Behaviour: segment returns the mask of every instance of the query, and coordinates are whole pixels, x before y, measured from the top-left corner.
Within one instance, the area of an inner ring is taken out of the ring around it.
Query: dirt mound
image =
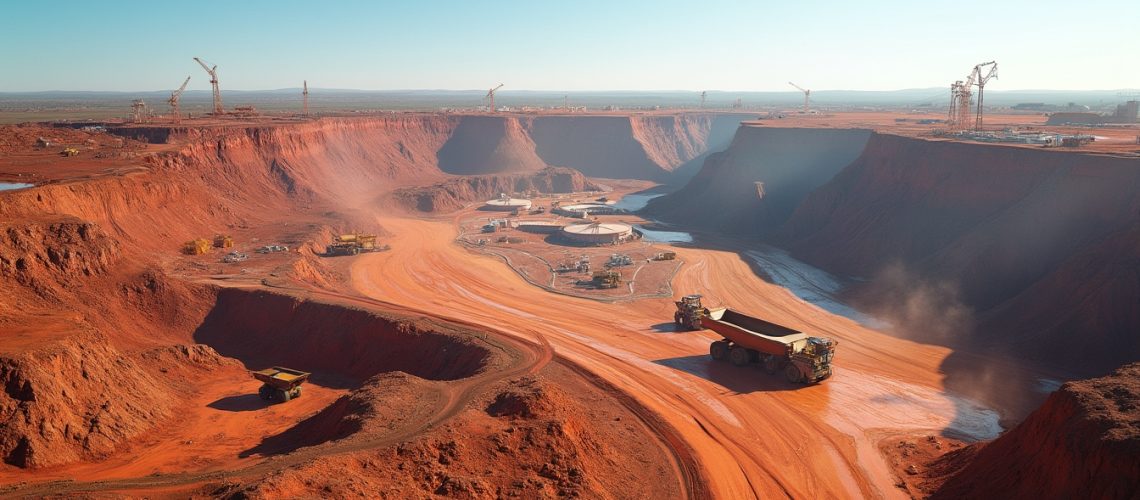
[[[501,193],[512,193],[534,191],[547,194],[556,193],[565,193],[600,190],[600,186],[596,185],[579,172],[572,169],[556,167],[549,167],[532,174],[511,174],[458,178],[425,187],[403,188],[393,192],[392,198],[399,205],[406,209],[430,213],[445,213],[457,210],[469,203],[495,198]]]
[[[344,306],[315,302],[266,292],[225,289],[219,292],[217,302],[193,336],[196,341],[212,346],[225,356],[236,358],[252,368],[280,365],[341,378],[328,383],[349,382],[355,385],[379,373],[400,371],[430,380],[453,380],[472,376],[501,362],[498,349],[493,351],[472,333],[431,319],[384,315]]]
[[[41,467],[66,463],[82,459],[91,460],[107,455],[123,442],[152,428],[156,422],[168,417],[175,397],[161,382],[149,374],[134,360],[118,351],[101,335],[92,332],[72,336],[13,357],[0,356],[0,376],[5,388],[0,399],[0,454],[6,463],[22,467]]]
[[[934,498],[1133,498],[1140,489],[1140,400],[1140,363],[1125,366],[1108,377],[1066,383],[1022,423],[997,439],[970,452],[974,455],[967,466],[947,481]],[[962,461],[960,456],[949,456],[946,461]]]
[[[431,432],[398,444],[364,452],[332,456],[243,483],[205,486],[202,493],[215,496],[260,498],[322,496],[326,497],[379,496],[406,498],[441,496],[464,498],[536,498],[559,497],[674,498],[682,495],[661,452],[627,410],[562,373],[558,388],[543,376],[506,381],[468,406],[459,416]],[[531,417],[492,416],[484,412],[505,394],[535,403]],[[562,393],[563,381],[571,387]]]
[[[734,234],[770,234],[781,225],[812,190],[826,183],[837,173],[858,157],[872,133],[865,130],[801,129],[775,129],[763,127],[741,127],[728,150],[710,156],[700,171],[679,191],[652,200],[642,212],[658,218]]]
[[[554,387],[546,388],[533,378],[528,378],[519,381],[512,387],[496,395],[494,399],[486,410],[489,415],[496,417],[516,417],[532,419],[544,414],[548,414],[553,410],[557,401],[565,398]],[[548,389],[553,390],[553,393],[547,393]]]

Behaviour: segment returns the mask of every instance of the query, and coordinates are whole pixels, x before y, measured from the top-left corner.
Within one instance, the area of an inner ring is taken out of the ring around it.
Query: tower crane
[[[501,82],[499,85],[489,90],[485,97],[489,99],[490,108],[489,108],[491,113],[494,113],[496,110],[494,102],[495,92],[505,85]]]
[[[307,80],[304,80],[303,87],[303,116],[309,116],[309,91],[307,85]]]
[[[223,107],[217,75],[216,69],[218,65],[209,66],[198,57],[194,57],[194,60],[200,64],[205,71],[209,74],[213,92],[213,105],[214,109],[213,114],[216,116],[220,116],[224,114]]]
[[[187,85],[191,78],[189,75],[177,90],[173,91],[168,101],[168,102],[172,109],[172,118],[174,123],[177,124],[181,123],[181,118],[179,104],[180,98],[187,86]]]
[[[976,79],[975,84],[978,88],[978,92],[976,118],[976,122],[975,126],[976,130],[981,131],[983,127],[983,106],[984,88],[986,84],[992,78],[997,78],[997,65],[995,61],[992,61],[976,65],[972,73]],[[989,70],[983,75],[984,70],[988,66]]]
[[[788,83],[795,88],[804,93],[804,98],[803,113],[808,113],[809,109],[809,100],[811,91],[809,89],[805,89],[799,86],[794,83],[789,81]]]

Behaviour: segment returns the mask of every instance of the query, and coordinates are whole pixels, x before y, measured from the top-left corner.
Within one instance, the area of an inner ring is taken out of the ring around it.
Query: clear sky
[[[193,76],[190,89],[208,89],[207,77],[191,57],[197,56],[218,65],[222,88],[248,90],[300,87],[302,79],[319,88],[384,89],[484,89],[503,81],[505,90],[790,90],[788,80],[815,90],[886,90],[948,86],[980,62],[998,60],[1000,77],[988,89],[1112,89],[1140,87],[1140,7],[1135,0],[1035,1],[872,1],[737,1],[611,0],[369,1],[205,0],[183,1],[0,1],[0,91],[73,90],[159,90],[177,87],[188,74]]]

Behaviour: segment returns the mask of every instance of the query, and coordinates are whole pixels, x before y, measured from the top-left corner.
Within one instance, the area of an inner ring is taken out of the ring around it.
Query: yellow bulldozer
[[[211,247],[211,242],[208,240],[203,238],[199,238],[194,240],[188,241],[183,245],[182,252],[188,255],[202,255],[208,253]]]
[[[213,241],[213,246],[216,248],[232,248],[234,245],[233,239],[231,236],[218,234],[214,236]]]
[[[377,245],[377,235],[371,234],[353,233],[351,234],[343,234],[335,237],[333,243],[326,247],[326,255],[332,256],[343,255],[356,255],[360,253],[384,251],[391,248],[387,245]]]
[[[603,289],[616,288],[620,285],[622,278],[620,272],[616,271],[595,271],[592,276],[592,283],[594,287]]]
[[[60,155],[64,157],[73,157],[79,155],[80,151],[78,149],[71,147],[67,147],[60,152]]]

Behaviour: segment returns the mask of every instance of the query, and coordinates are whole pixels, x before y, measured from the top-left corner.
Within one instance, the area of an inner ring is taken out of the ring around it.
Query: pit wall
[[[743,119],[754,118],[751,115],[709,114],[681,114],[664,116],[560,116],[527,118],[523,123],[536,144],[536,152],[548,164],[574,168],[591,177],[644,179],[662,182],[668,180],[676,169],[685,176],[687,166],[707,153],[723,149]]]
[[[644,213],[662,219],[731,234],[746,235],[770,235],[781,226],[808,193],[827,182],[860,155],[872,133],[867,130],[806,129],[788,129],[749,126],[739,128],[730,146],[724,151],[710,155],[699,172],[679,191],[651,200]],[[763,183],[763,196],[756,184]]]
[[[332,381],[354,386],[379,373],[399,371],[430,380],[453,380],[473,376],[502,361],[481,341],[472,334],[430,319],[391,316],[338,305],[314,302],[260,291],[224,289],[219,292],[216,304],[193,335],[196,342],[209,345],[225,356],[239,359],[250,369],[281,365],[330,377]]]
[[[712,156],[682,191],[652,201],[645,212],[664,220],[761,238],[791,251],[795,257],[841,276],[856,276],[869,280],[851,293],[867,311],[881,315],[920,339],[951,344],[964,339],[1006,347],[1017,357],[1038,361],[1075,374],[1098,374],[1140,356],[1140,307],[1140,287],[1134,273],[1140,257],[1140,159],[1103,155],[920,139],[855,130],[741,128],[729,150]],[[753,181],[764,181],[764,198],[759,198]]]

